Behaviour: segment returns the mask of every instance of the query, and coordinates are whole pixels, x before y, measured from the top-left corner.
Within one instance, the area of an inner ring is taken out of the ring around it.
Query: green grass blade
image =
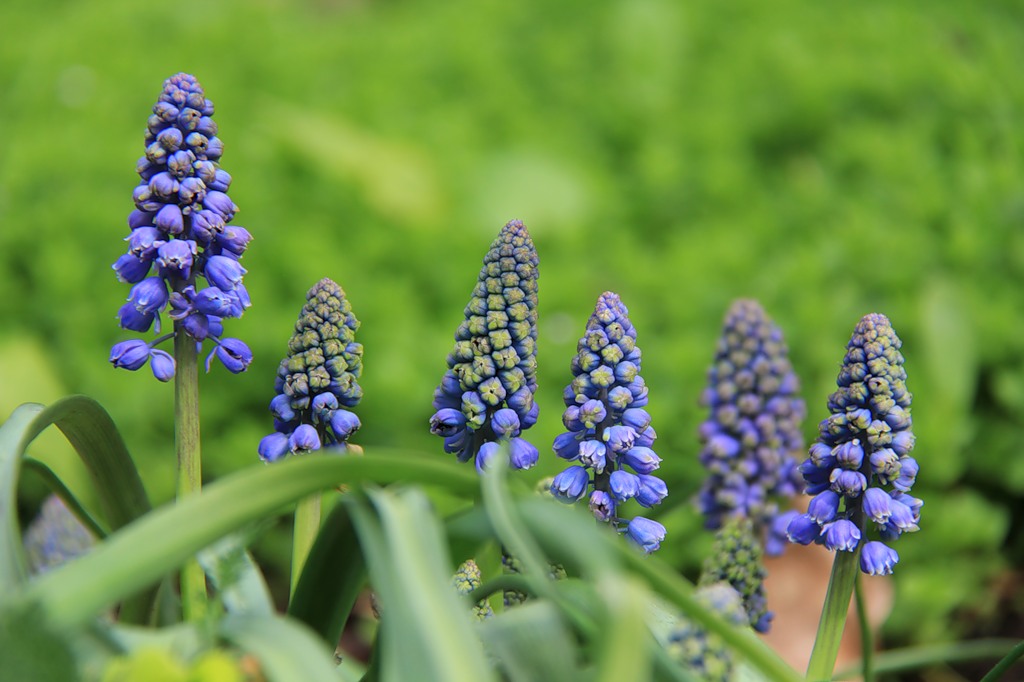
[[[288,608],[289,615],[304,623],[329,643],[337,643],[357,597],[366,580],[366,564],[347,506],[338,503],[328,515],[313,545]]]
[[[362,542],[374,587],[380,597],[383,611],[381,626],[385,650],[382,654],[381,680],[493,680],[494,676],[471,624],[469,611],[450,586],[451,572],[440,527],[422,491],[405,490],[400,492],[371,491],[372,507],[355,495],[346,500]]]
[[[0,521],[3,525],[0,529],[0,597],[10,593],[26,579],[28,573],[21,542],[16,506],[18,472],[23,450],[20,446],[26,434],[32,432],[32,426],[36,418],[44,409],[43,405],[28,404],[18,407],[0,428]]]
[[[58,497],[81,524],[89,530],[96,539],[104,539],[109,533],[82,505],[77,498],[51,468],[43,462],[30,457],[23,457],[22,465],[26,471],[31,471],[41,478],[49,490]]]
[[[259,660],[263,674],[269,682],[337,682],[342,679],[336,670],[337,665],[332,652],[306,627],[294,620],[282,617],[261,618],[229,616],[220,622],[219,635],[250,653]]]
[[[272,513],[284,511],[285,507],[314,492],[346,483],[355,484],[366,481],[381,483],[409,480],[446,486],[454,492],[473,496],[478,486],[475,472],[459,465],[403,453],[383,452],[366,457],[301,457],[271,466],[255,466],[224,478],[207,487],[201,495],[155,510],[130,526],[112,535],[88,554],[39,578],[26,590],[44,604],[50,617],[65,625],[81,624],[104,608],[156,581],[170,568],[182,565],[187,559],[216,540]]]

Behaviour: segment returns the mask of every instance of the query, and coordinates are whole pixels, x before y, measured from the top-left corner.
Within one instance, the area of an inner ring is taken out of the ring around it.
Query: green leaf
[[[36,603],[26,603],[13,608],[0,609],[0,657],[3,680],[78,680],[74,656],[68,642],[47,623],[41,608]]]
[[[218,541],[199,552],[197,556],[198,562],[217,591],[226,611],[230,614],[252,616],[269,616],[276,613],[271,595],[262,573],[247,550],[244,534],[232,534]]]
[[[544,679],[564,681],[579,678],[579,672],[576,668],[575,652],[577,645],[572,632],[566,628],[557,609],[548,601],[532,600],[480,623],[478,630],[487,651],[496,658],[511,682],[531,682]]]
[[[373,585],[381,600],[382,612],[381,632],[383,645],[380,673],[383,680],[435,679],[440,680],[493,680],[494,676],[472,627],[469,612],[450,585],[451,571],[441,530],[422,491],[404,490],[399,492],[371,491],[372,508],[361,496],[351,495],[346,498],[366,556]]]
[[[346,506],[338,503],[334,507],[325,520],[307,558],[295,592],[288,607],[288,614],[315,630],[327,643],[336,643],[339,638],[358,595],[366,580],[366,567],[358,536]]]
[[[5,592],[25,578],[25,570],[15,508],[19,464],[28,445],[48,426],[57,425],[82,459],[100,499],[102,511],[110,528],[116,531],[150,510],[150,505],[138,473],[121,436],[109,415],[97,402],[84,396],[69,396],[48,407],[30,403],[20,406],[0,428],[0,508],[8,520],[6,526],[0,530],[4,537],[0,546],[0,592]],[[128,622],[144,622],[151,606],[156,589],[151,589],[122,605],[121,617]]]
[[[219,634],[258,659],[265,677],[270,682],[338,682],[341,678],[336,669],[337,665],[333,655],[313,633],[297,621],[283,617],[264,618],[229,616],[220,622]]]
[[[30,584],[26,592],[39,597],[51,618],[63,625],[81,624],[106,607],[136,592],[182,564],[200,550],[225,535],[276,512],[314,492],[346,483],[353,484],[369,481],[380,483],[408,480],[444,485],[453,491],[471,496],[476,493],[478,482],[475,472],[452,462],[444,462],[409,454],[384,451],[363,457],[300,457],[270,466],[255,466],[224,478],[205,488],[203,494],[155,510],[130,526],[114,534],[78,560],[49,572]]]

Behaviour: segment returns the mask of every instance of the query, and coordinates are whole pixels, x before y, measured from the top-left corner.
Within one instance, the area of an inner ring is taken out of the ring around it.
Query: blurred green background
[[[885,312],[902,337],[914,404],[924,531],[900,541],[896,608],[886,628],[889,642],[931,641],[1012,629],[1022,608],[1024,456],[1024,228],[1024,80],[1024,6],[1019,3],[672,2],[667,0],[284,2],[280,0],[154,3],[9,0],[0,5],[0,409],[80,392],[98,398],[121,426],[155,502],[173,495],[172,389],[143,372],[114,371],[106,361],[111,344],[126,337],[113,318],[128,292],[109,267],[121,253],[146,118],[165,78],[181,70],[195,73],[215,103],[238,219],[256,237],[243,261],[254,306],[226,332],[248,341],[256,356],[247,374],[233,377],[219,365],[201,379],[205,470],[208,479],[257,463],[256,443],[269,431],[273,376],[307,289],[325,275],[344,286],[361,321],[365,358],[362,444],[417,448],[427,457],[446,457],[427,429],[431,398],[485,250],[506,220],[521,217],[530,228],[540,254],[540,423],[530,432],[543,457],[530,480],[558,470],[548,445],[558,432],[569,359],[599,292],[620,292],[637,328],[670,497],[661,516],[672,533],[661,554],[692,575],[708,545],[689,499],[699,486],[697,402],[725,310],[734,297],[756,296],[785,331],[808,405],[807,437],[814,436],[852,327],[865,312]],[[52,433],[35,451],[85,489],[73,457]],[[286,550],[286,534],[269,535],[261,549],[271,560]],[[44,493],[28,481],[26,509]]]

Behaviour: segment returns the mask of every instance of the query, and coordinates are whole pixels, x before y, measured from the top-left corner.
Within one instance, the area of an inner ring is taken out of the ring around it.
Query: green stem
[[[294,594],[297,585],[307,558],[320,528],[321,518],[321,494],[317,493],[302,500],[297,504],[294,521],[290,595]]]
[[[863,682],[874,682],[873,657],[873,638],[867,612],[866,599],[864,593],[864,581],[862,576],[858,576],[855,585],[855,600],[861,637],[862,657],[862,676]]]
[[[860,545],[853,552],[837,551],[813,649],[808,666],[807,677],[811,682],[827,681],[831,679],[838,653],[853,590],[859,571],[859,563]]]
[[[995,682],[1001,678],[1024,654],[1024,640],[1017,645],[985,675],[980,682]]]
[[[174,350],[176,366],[175,373],[175,438],[178,467],[177,488],[177,500],[181,501],[189,497],[200,493],[202,484],[201,471],[197,349],[194,340],[177,323]],[[206,612],[207,598],[205,576],[198,562],[193,558],[181,568],[181,595],[184,618],[191,623],[202,620]]]

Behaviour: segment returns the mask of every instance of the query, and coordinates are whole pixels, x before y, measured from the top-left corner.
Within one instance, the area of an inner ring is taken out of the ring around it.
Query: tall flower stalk
[[[887,317],[876,313],[864,316],[854,330],[837,379],[838,390],[828,398],[829,417],[819,424],[819,437],[800,468],[809,495],[813,495],[807,513],[794,518],[787,529],[790,540],[802,544],[818,543],[837,553],[808,673],[810,679],[825,679],[831,675],[858,571],[873,575],[891,574],[900,557],[887,543],[897,539],[902,533],[917,531],[922,501],[909,494],[919,471],[917,461],[909,455],[915,440],[911,427],[911,395],[907,390],[900,340]],[[873,528],[883,541],[867,539]]]
[[[233,374],[246,370],[253,356],[244,342],[223,336],[223,318],[240,317],[251,301],[241,279],[246,272],[239,262],[252,236],[245,228],[229,225],[238,208],[227,195],[232,177],[218,165],[224,149],[212,116],[215,109],[194,77],[181,72],[167,80],[147,122],[144,153],[136,167],[141,181],[132,194],[136,208],[129,215],[128,251],[112,265],[119,280],[133,285],[126,303],[117,313],[120,327],[136,332],[161,331],[161,314],[166,311],[173,323],[173,330],[148,342],[136,339],[119,342],[111,350],[110,361],[115,367],[136,370],[148,363],[159,381],[175,380],[175,428],[178,465],[177,494],[179,500],[201,491],[198,377],[198,353],[207,339],[213,344],[205,368],[216,356]],[[205,578],[198,564],[191,561],[182,571],[182,596],[186,619],[200,619],[206,598]],[[174,338],[173,356],[155,346]]]
[[[571,364],[573,380],[565,389],[563,422],[568,431],[555,438],[553,449],[558,456],[574,463],[555,477],[550,492],[561,501],[572,504],[587,495],[589,507],[597,520],[611,525],[648,553],[658,549],[667,532],[660,523],[639,515],[628,521],[619,514],[619,506],[633,499],[646,509],[661,503],[668,493],[666,483],[652,473],[660,467],[661,458],[651,449],[656,435],[645,407],[648,401],[648,389],[641,375],[641,352],[636,343],[637,334],[628,317],[628,311],[617,294],[607,291],[599,297]]]
[[[434,395],[433,407],[436,411],[430,421],[431,432],[443,438],[445,451],[456,455],[460,462],[475,461],[476,468],[482,471],[489,460],[501,451],[501,445],[507,445],[512,469],[530,469],[540,457],[537,448],[520,436],[522,432],[534,425],[538,417],[538,405],[533,401],[537,386],[536,369],[538,258],[532,239],[522,222],[515,219],[504,226],[486,254],[472,297],[464,312],[465,318],[456,331],[454,348],[447,358],[448,369]]]
[[[360,325],[342,288],[329,278],[323,278],[309,290],[288,344],[288,353],[279,365],[274,396],[269,405],[274,418],[274,432],[260,440],[257,453],[264,462],[276,462],[286,457],[304,455],[318,451],[345,452],[349,449],[348,440],[361,426],[360,420],[350,409],[359,403],[363,393],[357,379],[362,375],[363,346],[355,341],[355,334]],[[291,588],[293,592],[320,525],[321,513],[320,506],[321,498],[318,493],[298,503],[294,523]]]

